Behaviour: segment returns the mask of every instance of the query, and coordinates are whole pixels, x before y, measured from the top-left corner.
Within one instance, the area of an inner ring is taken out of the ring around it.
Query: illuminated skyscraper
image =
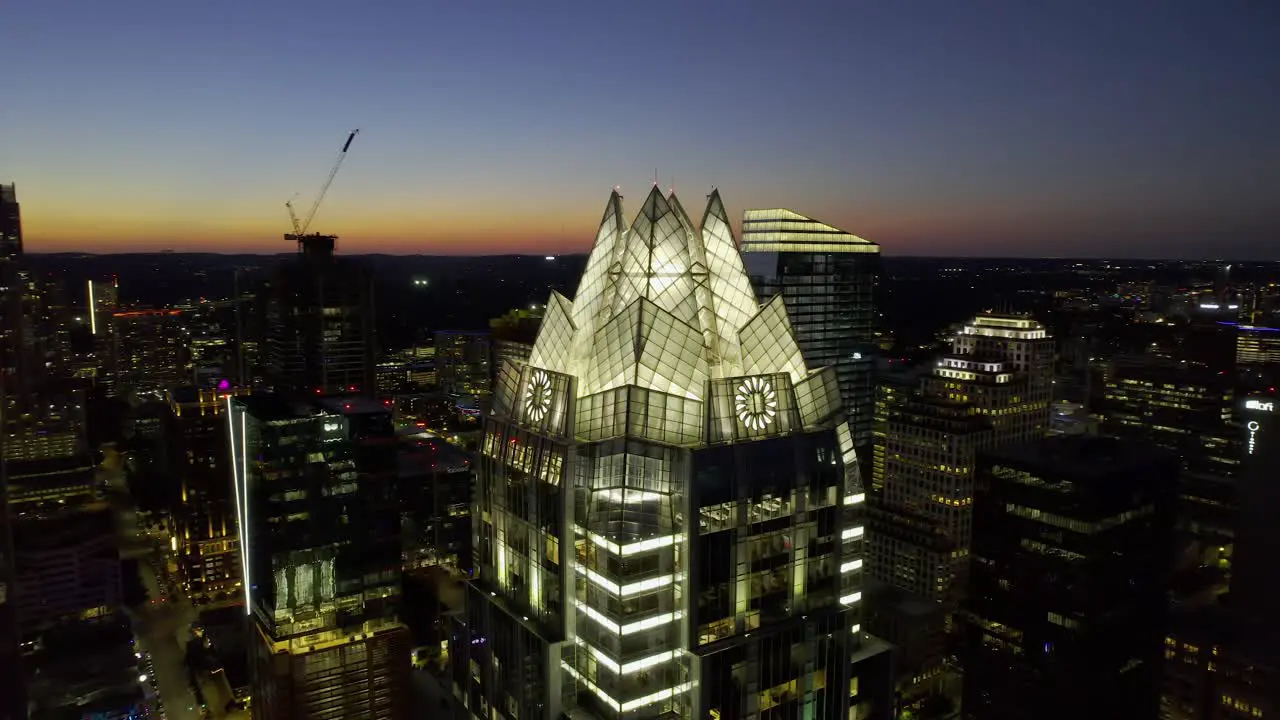
[[[407,716],[409,633],[398,617],[401,566],[400,519],[394,488],[397,466],[396,440],[389,413],[381,404],[359,397],[296,401],[272,394],[227,398],[233,486],[251,637],[252,704],[255,718],[327,720],[361,718],[393,720]]]
[[[974,460],[977,450],[1027,442],[1046,435],[1053,380],[1054,342],[1040,322],[1025,317],[982,315],[958,328],[952,339],[952,352],[939,358],[931,372],[921,378],[918,391],[896,411],[891,410],[886,442],[884,488],[874,527],[884,532],[872,532],[872,572],[879,580],[938,602],[953,601],[962,594],[971,530]]]
[[[18,392],[16,381],[21,309],[21,296],[19,290],[19,264],[22,254],[22,235],[19,206],[14,185],[0,185],[0,444],[7,446],[10,435],[10,425],[17,406]],[[9,481],[7,463],[4,458],[4,447],[0,447],[0,677],[7,679],[0,683],[0,720],[15,720],[26,717],[23,676],[19,663],[13,594],[13,560],[9,510],[7,500]]]
[[[917,642],[898,633],[912,633],[920,602],[933,604],[944,617],[955,610],[965,591],[971,535],[975,460],[979,450],[1037,440],[1047,433],[1053,376],[1054,342],[1040,322],[1021,316],[982,315],[955,329],[951,352],[938,358],[928,373],[920,376],[916,390],[885,401],[884,446],[875,456],[883,458],[883,487],[871,495],[868,563],[872,578],[900,592],[886,594],[895,604],[891,607],[876,607],[869,630],[906,648],[920,648],[920,655],[903,652],[898,666],[901,691],[909,700],[936,693],[954,696],[940,641]],[[915,602],[897,602],[904,592]]]
[[[611,195],[574,301],[553,292],[529,361],[500,368],[492,414],[486,419],[474,511],[477,580],[472,584],[465,629],[451,652],[458,684],[473,715],[489,718],[551,719],[561,716],[615,718],[876,717],[889,709],[888,684],[871,680],[879,645],[860,632],[864,494],[833,368],[809,369],[802,357],[780,296],[761,307],[755,300],[718,193],[711,194],[700,225],[694,225],[674,195],[664,197],[655,186],[630,226],[624,225],[621,196]]]
[[[805,361],[811,367],[834,367],[845,410],[857,450],[863,463],[870,463],[875,397],[875,329],[877,318],[875,296],[880,267],[880,245],[786,209],[746,210],[743,220],[742,256],[759,298],[763,301],[781,293]]]

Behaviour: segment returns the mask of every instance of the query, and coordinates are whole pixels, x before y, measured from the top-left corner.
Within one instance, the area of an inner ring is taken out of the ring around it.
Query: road
[[[197,616],[195,609],[177,592],[161,589],[165,582],[165,541],[161,534],[138,528],[137,515],[128,495],[123,475],[118,469],[109,468],[101,471],[100,477],[106,486],[116,512],[118,539],[121,558],[138,559],[138,573],[149,598],[142,606],[127,609],[140,650],[150,654],[156,679],[155,687],[163,704],[166,720],[202,720],[204,716],[189,685],[187,671],[184,661],[186,640],[190,635],[190,624]]]

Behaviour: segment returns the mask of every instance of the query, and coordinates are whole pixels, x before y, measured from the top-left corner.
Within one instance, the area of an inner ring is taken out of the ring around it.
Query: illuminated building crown
[[[624,224],[621,195],[612,192],[574,301],[553,292],[529,365],[578,378],[576,396],[583,397],[628,384],[682,397],[704,399],[707,380],[785,371],[797,383],[808,375],[780,296],[760,307],[755,298],[718,191],[711,192],[699,227],[695,227],[674,194],[665,197],[655,186],[629,227]]]

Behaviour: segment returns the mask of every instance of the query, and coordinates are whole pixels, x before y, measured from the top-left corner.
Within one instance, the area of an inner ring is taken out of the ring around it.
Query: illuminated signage
[[[1247,452],[1251,455],[1255,453],[1256,439],[1256,435],[1261,426],[1258,421],[1249,421],[1247,424],[1247,428],[1249,432],[1247,444]]]
[[[1250,399],[1245,402],[1245,409],[1269,412],[1274,412],[1274,402],[1266,402],[1254,399]]]

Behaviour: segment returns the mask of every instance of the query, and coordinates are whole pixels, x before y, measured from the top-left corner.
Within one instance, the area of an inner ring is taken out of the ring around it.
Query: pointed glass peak
[[[743,330],[760,312],[718,191],[710,193],[700,226],[695,226],[674,192],[665,194],[654,184],[629,226],[623,220],[621,195],[615,190],[610,196],[574,301],[555,298],[554,320],[544,322],[532,354],[546,369],[579,377],[578,396],[590,395],[623,382],[640,384],[664,392],[700,397],[704,378],[733,377],[744,373]],[[758,352],[751,355],[752,371],[804,373],[804,367],[795,367],[789,353],[779,353],[779,368],[763,368]],[[789,325],[778,332],[790,339]],[[760,331],[750,334],[758,342]]]

